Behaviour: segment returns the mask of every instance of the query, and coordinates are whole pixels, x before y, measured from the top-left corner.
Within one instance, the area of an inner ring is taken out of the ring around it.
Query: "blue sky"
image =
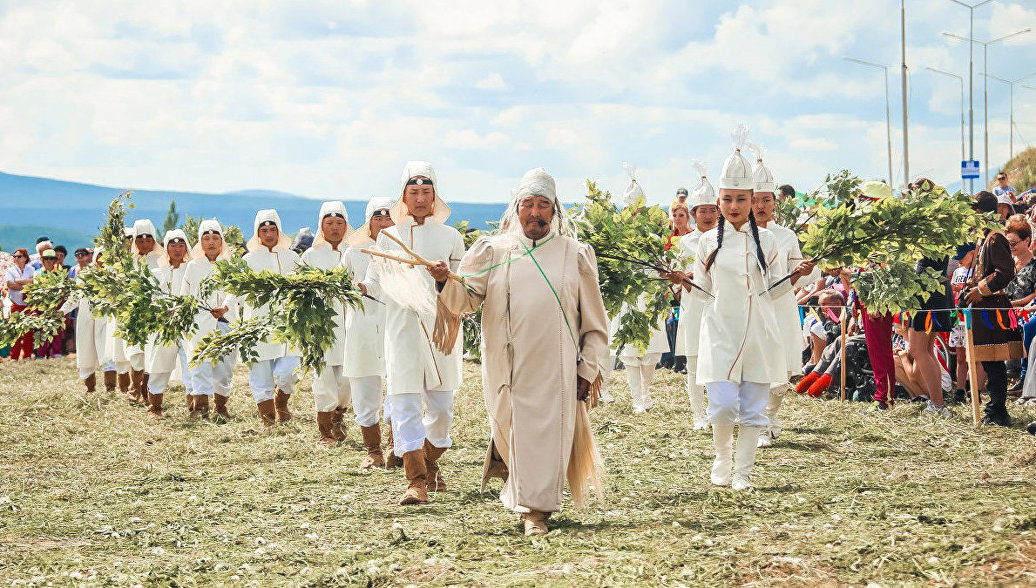
[[[505,201],[524,170],[542,165],[558,177],[563,199],[578,200],[587,177],[620,194],[627,180],[621,163],[635,163],[650,200],[668,203],[677,186],[695,183],[693,159],[708,160],[714,176],[730,149],[729,132],[738,121],[749,124],[779,182],[807,190],[819,184],[826,172],[847,168],[869,179],[886,177],[884,85],[881,71],[843,61],[844,55],[899,66],[899,3],[887,0],[860,2],[765,0],[744,3],[689,1],[399,1],[335,0],[313,1],[0,1],[0,171],[120,186],[208,191],[267,188],[322,198],[358,199],[399,194],[398,172],[407,159],[427,159],[435,163],[446,199],[479,202]],[[967,76],[967,44],[946,39],[941,30],[967,35],[967,10],[947,0],[907,0],[911,176],[924,174],[946,184],[958,178],[960,149],[960,85],[924,70],[931,66]],[[1036,25],[1036,5],[1030,1],[998,1],[975,10],[975,37],[985,40]],[[1035,31],[990,47],[990,73],[1010,80],[1036,71]],[[989,81],[990,157],[996,163],[1008,158],[1008,94],[1005,84]],[[1015,86],[1015,150],[1036,141],[1036,91]],[[895,183],[903,183],[899,67],[890,72]],[[982,158],[982,48],[976,51],[976,157]]]

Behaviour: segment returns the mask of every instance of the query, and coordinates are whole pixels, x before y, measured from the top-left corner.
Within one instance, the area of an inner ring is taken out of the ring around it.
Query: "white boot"
[[[653,402],[651,398],[650,391],[651,386],[655,372],[655,365],[643,365],[640,367],[641,375],[641,383],[642,387],[641,392],[641,406],[646,410],[651,410],[653,407]]]
[[[633,408],[635,413],[641,413],[645,412],[642,402],[642,380],[640,366],[627,365],[625,370],[628,385],[630,389]]]
[[[750,476],[755,463],[756,449],[762,427],[754,426],[747,426],[741,425],[739,429],[737,444],[734,460],[734,470],[732,484],[733,490],[744,490],[754,487],[750,480]]]
[[[697,384],[695,370],[697,357],[689,357],[687,367],[687,387],[693,419],[693,427],[695,431],[704,431],[708,429],[708,422],[706,414],[705,399],[705,390],[704,386]]]
[[[757,447],[762,448],[768,448],[772,446],[772,442],[779,436],[782,430],[778,417],[779,408],[788,390],[788,385],[782,385],[770,389],[769,400],[764,412],[769,422],[768,426],[763,428],[758,440]]]
[[[716,455],[711,473],[711,483],[718,486],[727,486],[731,485],[733,445],[733,438],[734,424],[725,424],[713,423],[712,428]]]

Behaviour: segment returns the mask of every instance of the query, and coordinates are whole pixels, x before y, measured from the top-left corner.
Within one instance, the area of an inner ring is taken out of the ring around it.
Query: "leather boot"
[[[220,422],[226,422],[231,418],[227,408],[227,404],[229,397],[215,393],[213,397],[214,403],[215,421]]]
[[[193,407],[189,417],[193,419],[208,419],[209,415],[209,397],[206,395],[192,395],[193,401]]]
[[[276,423],[276,415],[275,400],[271,399],[257,403],[258,412],[264,426],[268,428],[273,427]]]
[[[150,373],[146,372],[141,372],[141,376],[140,380],[141,384],[140,387],[141,395],[145,405],[149,405],[150,401],[150,394],[148,386]]]
[[[193,415],[195,408],[196,400],[196,396],[190,394],[185,394],[185,399],[189,418]]]
[[[387,456],[385,460],[385,468],[390,469],[404,466],[403,465],[403,459],[394,454],[394,444],[392,427],[390,423],[387,423],[387,444],[384,453]]]
[[[551,513],[531,510],[530,512],[521,515],[521,519],[524,524],[524,532],[526,536],[536,536],[546,534],[549,530],[546,523]]]
[[[316,412],[316,419],[320,437],[320,443],[329,446],[337,446],[337,440],[332,432],[334,413],[333,411]]]
[[[430,492],[445,492],[447,488],[438,465],[438,460],[445,452],[448,448],[439,448],[431,444],[426,438],[424,445],[425,462],[427,474],[427,490]]]
[[[722,424],[714,423],[712,425],[715,451],[716,455],[711,473],[711,483],[718,486],[727,486],[731,485],[733,444],[733,435],[734,425],[726,423]],[[753,443],[753,453],[755,448]]]
[[[148,409],[148,417],[156,419],[162,419],[162,406],[164,394],[156,394],[154,395],[150,395]]]
[[[405,453],[402,458],[405,475],[409,482],[408,488],[399,501],[399,505],[406,505],[425,504],[429,502],[426,488],[427,482],[427,473],[423,448]]]
[[[754,487],[750,480],[750,475],[755,463],[757,444],[761,428],[757,426],[742,426],[739,429],[734,465],[733,480],[730,486],[735,490],[746,490]]]
[[[337,442],[340,443],[346,441],[347,435],[344,423],[344,416],[346,412],[346,408],[342,407],[337,407],[332,413],[331,428],[331,432]]]
[[[129,397],[130,385],[130,373],[118,373],[116,375],[118,387],[121,393]]]
[[[381,467],[385,465],[385,461],[381,445],[381,436],[380,427],[377,423],[369,427],[360,427],[363,442],[367,450],[367,455],[361,463],[360,468],[367,469],[373,467]]]
[[[290,395],[283,392],[277,387],[275,390],[275,404],[276,422],[281,423],[285,423],[291,420],[292,416],[288,406]]]
[[[104,383],[106,391],[107,392],[111,393],[115,391],[117,387],[117,373],[113,371],[105,371],[103,374]]]
[[[89,394],[96,392],[96,375],[94,372],[84,379],[84,384],[86,388],[86,393]]]

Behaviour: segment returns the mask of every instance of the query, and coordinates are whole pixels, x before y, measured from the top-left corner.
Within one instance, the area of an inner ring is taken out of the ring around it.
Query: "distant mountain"
[[[112,199],[128,188],[110,187],[10,174],[0,172],[0,245],[7,251],[17,247],[31,248],[38,236],[46,235],[69,248],[85,245],[105,221],[105,212]],[[171,202],[175,200],[182,221],[187,216],[219,219],[222,223],[238,225],[246,234],[250,234],[256,210],[262,208],[277,208],[287,232],[294,233],[301,227],[316,227],[320,200],[272,190],[251,189],[223,194],[148,190],[134,190],[128,221],[149,217],[160,230]],[[449,223],[466,220],[476,228],[488,228],[487,222],[499,220],[506,205],[451,202],[452,214]],[[344,200],[352,225],[362,222],[367,200]]]

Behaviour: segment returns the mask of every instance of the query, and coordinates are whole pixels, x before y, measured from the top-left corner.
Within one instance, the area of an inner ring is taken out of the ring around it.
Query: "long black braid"
[[[767,263],[761,245],[758,227],[754,215],[751,211],[748,218],[750,225],[751,231],[757,250],[757,258],[764,274],[767,269]],[[710,270],[714,262],[719,250],[722,246],[723,240],[725,222],[725,218],[721,214],[717,228],[717,247],[708,257],[705,267],[706,271]]]

